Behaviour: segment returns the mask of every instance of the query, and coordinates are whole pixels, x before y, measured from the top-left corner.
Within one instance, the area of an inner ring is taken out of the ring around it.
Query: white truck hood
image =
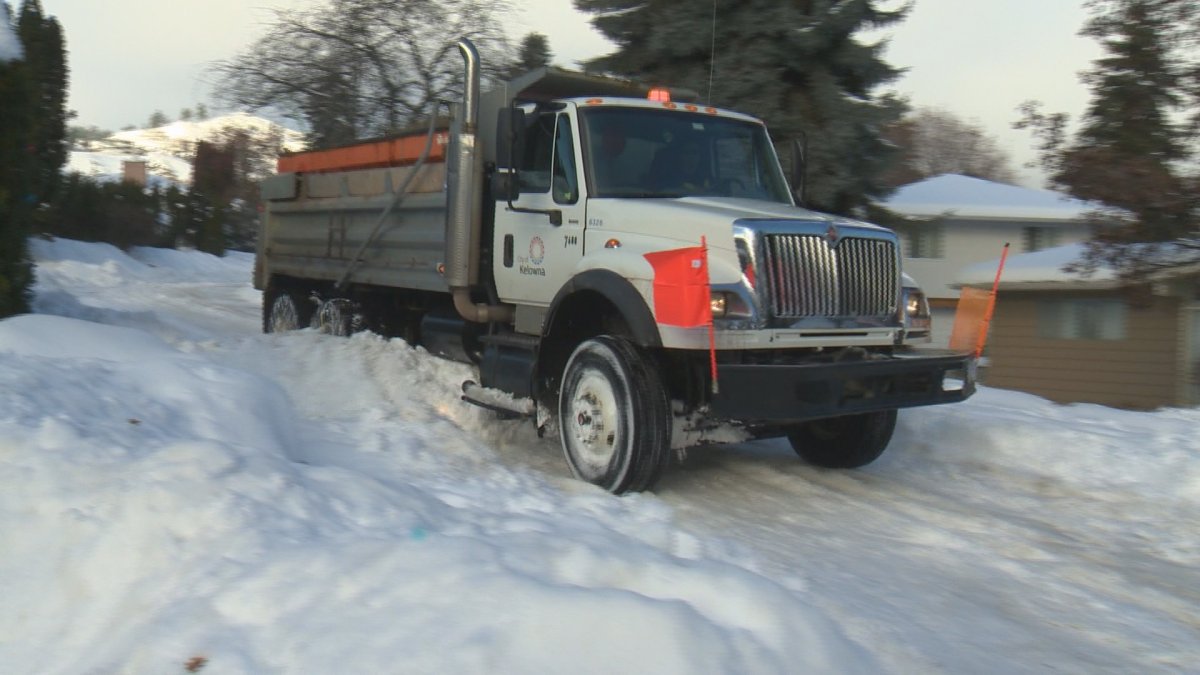
[[[589,229],[596,228],[608,232],[646,235],[677,240],[683,245],[698,243],[701,235],[706,236],[711,247],[733,249],[732,228],[736,221],[791,221],[801,223],[863,228],[881,232],[884,228],[857,220],[822,213],[786,204],[749,199],[712,197],[687,197],[674,199],[593,199],[588,204],[588,217]]]

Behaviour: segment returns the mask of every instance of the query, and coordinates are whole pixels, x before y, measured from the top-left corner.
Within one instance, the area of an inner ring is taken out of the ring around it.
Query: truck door
[[[503,200],[496,203],[494,257],[493,266],[498,294],[503,302],[548,306],[561,286],[570,279],[583,253],[584,201],[580,196],[581,173],[577,137],[570,112],[539,112],[527,132],[523,156],[517,158],[520,194],[512,206],[537,212],[511,210]],[[561,212],[561,224],[553,225],[550,211]]]

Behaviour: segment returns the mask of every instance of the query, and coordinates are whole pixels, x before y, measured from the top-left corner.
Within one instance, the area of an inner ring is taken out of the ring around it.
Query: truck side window
[[[551,163],[553,155],[556,113],[545,113],[538,116],[527,133],[523,156],[520,158],[519,171],[519,188],[521,193],[544,193],[550,191],[551,181]]]
[[[574,147],[569,115],[559,114],[555,137],[554,168],[552,187],[555,203],[572,204],[578,201],[579,194],[574,151]]]

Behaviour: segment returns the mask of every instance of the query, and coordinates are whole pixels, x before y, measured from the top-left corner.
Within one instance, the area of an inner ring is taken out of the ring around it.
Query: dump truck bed
[[[265,207],[256,285],[262,287],[273,274],[337,282],[352,268],[351,281],[385,286],[446,292],[447,286],[438,268],[445,256],[446,176],[444,133],[439,133],[424,164],[417,168],[414,163],[425,146],[425,134],[373,141],[334,149],[287,154],[279,159],[280,172],[262,184]],[[416,172],[399,204],[393,205],[405,183]],[[358,264],[353,258],[363,249]]]

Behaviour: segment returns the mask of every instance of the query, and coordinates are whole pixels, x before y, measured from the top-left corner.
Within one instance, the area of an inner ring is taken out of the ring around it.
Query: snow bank
[[[188,253],[135,250],[130,257],[109,246],[37,241],[40,303],[47,293],[74,298],[54,305],[65,313],[83,308],[122,327],[61,316],[28,315],[0,321],[0,532],[0,670],[7,672],[179,672],[189,660],[222,673],[305,672],[873,672],[878,665],[797,591],[759,575],[744,554],[679,529],[670,510],[649,495],[620,499],[572,481],[556,481],[497,461],[492,449],[462,431],[485,415],[452,397],[444,363],[402,343],[363,334],[347,341],[307,332],[266,336],[232,330],[213,343],[190,342],[204,331],[164,296],[211,272],[248,283],[246,262]],[[253,305],[243,302],[241,324],[254,326]],[[152,296],[147,279],[174,280]]]
[[[875,463],[858,471],[829,471],[803,464],[783,440],[691,449],[684,465],[667,474],[656,493],[618,498],[571,479],[555,440],[538,438],[528,423],[506,422],[461,401],[459,385],[473,370],[371,334],[336,339],[312,331],[259,335],[259,294],[249,286],[250,256],[225,256],[37,240],[36,314],[0,322],[0,660],[3,673],[180,672],[188,661],[219,673],[532,672],[953,672],[1190,672],[1200,659],[1196,634],[1200,566],[1200,409],[1137,413],[1087,405],[1057,406],[1036,397],[984,387],[967,403],[902,411],[890,449]]]

